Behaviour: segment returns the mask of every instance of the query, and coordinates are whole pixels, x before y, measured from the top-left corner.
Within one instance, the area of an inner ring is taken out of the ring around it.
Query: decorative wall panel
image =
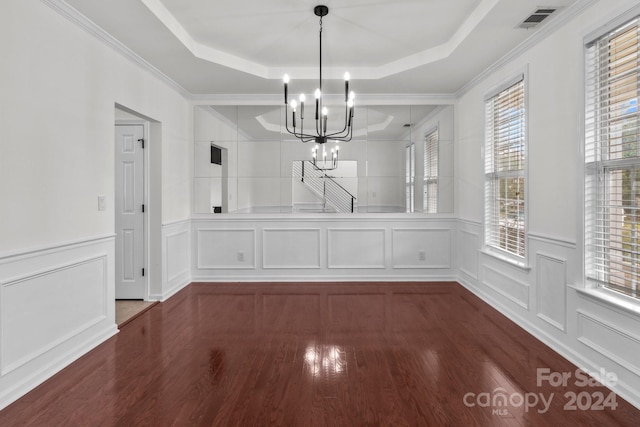
[[[536,308],[538,317],[542,319],[560,330],[564,331],[566,326],[566,298],[567,280],[566,261],[562,260],[538,253],[537,258],[536,297]]]
[[[483,269],[483,284],[525,309],[529,309],[529,284],[520,282],[514,278],[510,277],[495,269],[484,264]]]
[[[320,268],[320,229],[263,229],[263,268],[270,269],[282,268],[289,269],[293,268],[316,269]]]
[[[328,268],[350,268],[354,269],[363,268],[385,268],[385,229],[328,229]]]
[[[393,268],[405,268],[446,269],[451,268],[452,261],[451,246],[452,242],[450,229],[393,229],[392,235],[393,253]]]
[[[3,375],[45,353],[53,347],[106,318],[105,292],[107,285],[106,280],[107,256],[85,260],[3,282],[0,286],[1,365],[1,374]]]
[[[115,321],[114,258],[115,236],[101,236],[34,249],[0,257],[0,409],[33,388],[117,332]]]
[[[479,263],[478,256],[478,251],[480,247],[480,238],[478,233],[465,230],[460,230],[459,237],[460,241],[458,254],[459,258],[460,271],[472,278],[477,280],[478,276],[478,267]]]
[[[165,255],[164,253],[165,270],[164,274],[165,278],[165,282],[163,286],[164,292],[163,300],[185,286],[190,282],[190,244],[189,223],[178,224],[178,229],[174,232],[168,232],[169,230],[162,229],[168,234],[165,234]]]
[[[638,356],[640,353],[640,335],[623,330],[619,325],[613,325],[582,310],[578,310],[578,340],[599,353],[638,375],[640,375],[640,360]]]
[[[255,230],[251,229],[199,229],[197,233],[197,267],[201,269],[255,269]]]

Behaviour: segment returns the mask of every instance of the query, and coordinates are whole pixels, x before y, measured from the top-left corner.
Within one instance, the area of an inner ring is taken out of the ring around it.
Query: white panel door
[[[144,157],[143,153],[144,133],[144,125],[115,125],[115,224],[116,228],[115,285],[115,291],[116,299],[144,299],[146,283],[144,272],[145,247],[144,226]]]

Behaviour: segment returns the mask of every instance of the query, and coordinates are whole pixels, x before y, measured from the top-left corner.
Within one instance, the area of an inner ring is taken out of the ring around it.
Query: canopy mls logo
[[[574,391],[566,391],[562,395],[564,402],[563,410],[567,411],[606,410],[604,409],[615,410],[618,406],[615,393],[601,391],[602,386],[609,387],[615,386],[618,379],[617,375],[602,368],[598,371],[591,372],[578,369],[572,372],[561,372],[553,371],[549,368],[537,368],[536,373],[536,387],[563,387],[572,386],[578,388],[588,388],[592,390]],[[547,413],[557,393],[531,392],[517,392],[509,393],[503,387],[497,387],[491,391],[478,393],[468,392],[463,397],[463,403],[468,407],[490,408],[492,415],[503,416],[511,416],[509,408],[523,408],[525,413],[534,410],[541,414]],[[601,389],[593,389],[597,387]]]
[[[537,393],[531,392],[523,393],[515,392],[510,394],[503,388],[499,387],[490,392],[484,392],[476,394],[471,392],[465,394],[463,398],[463,403],[468,407],[472,407],[491,408],[492,415],[506,416],[510,414],[508,407],[524,407],[524,411],[528,412],[534,408],[539,413],[543,414],[547,412],[554,397],[554,392],[547,396],[542,393]]]

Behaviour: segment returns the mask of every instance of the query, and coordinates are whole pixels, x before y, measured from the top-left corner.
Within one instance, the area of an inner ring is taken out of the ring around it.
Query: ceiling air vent
[[[544,8],[538,8],[520,23],[517,27],[527,29],[535,27],[541,23],[546,19],[552,14],[557,11],[558,8],[546,7]]]

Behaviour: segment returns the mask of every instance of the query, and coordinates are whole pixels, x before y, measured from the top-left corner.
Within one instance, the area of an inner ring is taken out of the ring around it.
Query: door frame
[[[145,207],[145,215],[143,219],[143,252],[142,256],[144,262],[145,274],[143,278],[144,288],[142,297],[144,301],[149,301],[150,292],[149,285],[150,266],[149,253],[150,220],[149,185],[149,159],[150,136],[150,123],[143,119],[127,120],[117,118],[114,122],[114,136],[116,126],[120,126],[143,125],[143,135],[145,147],[143,150],[143,203]],[[114,216],[114,230],[115,228],[115,201],[112,208]],[[116,161],[114,156],[113,163],[113,170],[115,171]],[[114,201],[115,199],[117,190],[114,185]],[[113,139],[115,145],[115,136]],[[114,176],[114,183],[115,185],[115,174]]]

